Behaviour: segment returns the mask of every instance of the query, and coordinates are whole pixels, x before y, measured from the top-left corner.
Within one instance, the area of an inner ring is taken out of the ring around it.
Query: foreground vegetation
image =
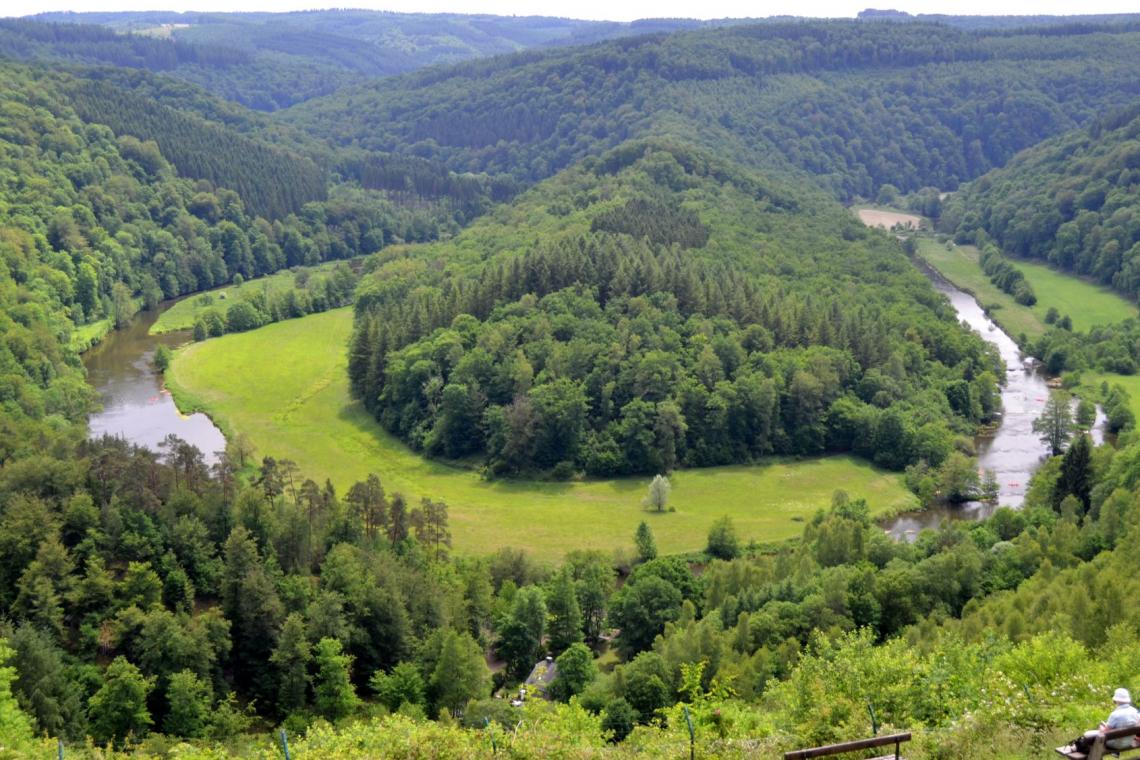
[[[635,478],[578,482],[487,481],[475,470],[422,458],[383,430],[348,393],[344,347],[352,325],[351,311],[342,309],[186,347],[178,352],[166,378],[181,408],[206,410],[229,434],[243,433],[259,454],[295,461],[303,475],[330,479],[342,490],[376,472],[387,489],[413,497],[441,498],[449,504],[456,549],[465,554],[485,554],[504,544],[522,548],[551,561],[572,548],[616,549],[626,546],[639,521],[649,519],[662,552],[697,550],[712,522],[725,515],[734,519],[742,541],[770,542],[800,534],[802,523],[838,487],[867,500],[876,514],[888,514],[915,506],[898,477],[846,456],[790,463],[775,459],[756,466],[715,467],[683,471],[674,474],[673,512],[656,516],[642,506],[647,479]]]

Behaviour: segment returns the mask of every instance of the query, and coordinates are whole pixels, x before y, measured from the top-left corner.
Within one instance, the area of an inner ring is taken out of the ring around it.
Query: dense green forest
[[[258,110],[273,111],[371,78],[398,74],[427,66],[535,48],[584,43],[617,37],[705,26],[690,20],[653,20],[628,23],[581,21],[561,18],[407,14],[361,10],[329,10],[288,13],[179,13],[169,12],[43,13],[31,20],[0,21],[0,53],[28,60],[61,60],[143,68],[203,86],[219,96]]]
[[[959,326],[893,241],[869,231],[825,198],[758,181],[698,151],[666,143],[635,141],[540,186],[445,245],[393,254],[359,289],[356,328],[349,355],[353,388],[384,426],[419,449],[455,458],[481,452],[494,474],[554,469],[565,476],[581,470],[597,475],[662,472],[677,466],[738,463],[771,453],[813,454],[852,450],[894,469],[923,460],[937,467],[955,449],[955,438],[993,415],[996,402],[995,362],[980,338]]]
[[[562,51],[528,52],[447,69],[433,69],[356,87],[288,109],[281,117],[341,144],[439,158],[455,169],[512,174],[524,182],[545,178],[584,157],[646,134],[677,136],[754,166],[802,170],[842,198],[873,197],[884,183],[909,191],[932,185],[947,190],[994,167],[1041,139],[1086,122],[1140,91],[1134,72],[1140,33],[1109,27],[1043,37],[1040,31],[1013,33],[966,32],[935,25],[815,22],[753,26],[632,38]]]
[[[1106,114],[1087,127],[1045,142],[1018,155],[1008,166],[990,173],[963,188],[943,209],[942,226],[962,241],[992,240],[1009,255],[1043,260],[1060,269],[1109,285],[1132,299],[1140,297],[1140,133],[1140,105],[1134,105]]]
[[[912,189],[927,203],[1045,137],[1088,123],[1014,162],[1039,204],[1018,201],[1032,220],[1066,191],[1102,255],[1129,227],[1136,112],[1100,113],[1140,94],[1133,67],[1140,38],[1127,24],[978,33],[925,23],[780,23],[654,35],[426,70],[337,93],[279,116],[260,115],[152,71],[168,53],[174,75],[216,66],[189,58],[241,38],[221,91],[230,98],[259,76],[290,17],[224,15],[174,43],[5,21],[0,49],[39,63],[0,63],[0,622],[0,752],[45,757],[63,737],[70,757],[280,757],[277,729],[287,730],[295,757],[550,757],[684,756],[690,718],[701,757],[748,757],[895,728],[915,731],[912,757],[1037,756],[1104,718],[1111,689],[1140,679],[1131,547],[1140,535],[1140,445],[1123,390],[1103,388],[1114,443],[1063,435],[1034,478],[1023,507],[894,542],[869,517],[871,506],[838,490],[787,544],[742,546],[726,517],[689,556],[659,556],[648,520],[616,555],[574,550],[550,566],[506,545],[487,557],[452,552],[448,503],[407,498],[371,475],[343,489],[232,434],[216,461],[173,435],[156,451],[86,435],[93,402],[73,337],[98,323],[121,325],[157,301],[296,266],[332,261],[330,273],[204,311],[198,339],[355,301],[355,331],[346,349],[353,391],[384,426],[424,453],[484,465],[487,477],[655,474],[682,467],[847,450],[899,471],[918,492],[952,501],[977,495],[970,435],[998,414],[996,356],[918,272],[894,237],[862,226],[834,199]],[[1140,356],[1135,321],[1076,334],[1059,322],[1030,348],[1054,371],[1134,371]],[[979,215],[1020,192],[1000,172],[980,178],[945,206],[959,234],[1027,256]],[[549,655],[558,669],[547,693],[512,706],[520,682]],[[522,18],[529,45],[601,32]],[[986,267],[1017,294],[1016,267],[993,248]],[[295,14],[299,24],[353,20],[347,13]],[[324,38],[297,33],[294,64]],[[1064,177],[1054,177],[1063,149],[1078,156]],[[98,61],[135,69],[75,67]]]

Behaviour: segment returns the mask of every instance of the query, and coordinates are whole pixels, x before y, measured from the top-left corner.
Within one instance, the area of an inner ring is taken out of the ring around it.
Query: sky
[[[960,15],[993,15],[1133,13],[1140,11],[1137,0],[1089,0],[1077,3],[1072,0],[916,0],[907,3],[869,0],[769,0],[762,2],[746,2],[742,0],[609,0],[410,0],[343,0],[334,6],[405,12],[487,13],[499,15],[544,15],[588,19],[625,21],[653,17],[728,18],[786,15],[825,17],[852,17],[867,7],[896,8],[912,13],[942,13]],[[26,15],[48,11],[112,11],[135,10],[214,11],[287,11],[329,7],[313,0],[0,0],[0,15]]]

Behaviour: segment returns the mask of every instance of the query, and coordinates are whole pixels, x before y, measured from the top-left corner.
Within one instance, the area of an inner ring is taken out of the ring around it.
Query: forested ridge
[[[420,449],[454,458],[482,452],[492,473],[515,473],[555,468],[565,476],[581,469],[596,475],[666,472],[676,466],[737,463],[768,454],[806,454],[853,450],[895,469],[920,461],[940,466],[954,448],[955,435],[967,433],[995,412],[994,360],[978,337],[959,327],[895,243],[869,231],[824,198],[762,183],[695,149],[654,141],[626,145],[521,196],[509,211],[492,215],[444,246],[392,256],[360,286],[349,370],[354,389],[385,427]]]
[[[1041,139],[1084,123],[1139,91],[1133,72],[1140,35],[1126,28],[1096,27],[1043,37],[1036,29],[1010,33],[967,32],[936,25],[835,22],[800,22],[645,36],[562,51],[533,51],[446,68],[435,68],[353,88],[291,108],[279,116],[341,144],[439,158],[455,169],[507,173],[530,183],[632,138],[650,134],[679,136],[754,166],[805,171],[841,198],[872,197],[886,183],[908,191],[931,185],[948,190],[993,168]]]
[[[487,478],[655,475],[676,468],[847,450],[896,470],[925,498],[971,499],[980,485],[969,437],[997,414],[997,358],[914,268],[894,237],[862,227],[834,198],[958,183],[1135,92],[1133,31],[1100,27],[976,34],[929,25],[808,22],[655,36],[424,71],[305,110],[307,137],[186,84],[141,71],[0,63],[0,567],[0,745],[16,756],[47,756],[63,737],[69,757],[279,757],[282,728],[296,757],[621,757],[685,756],[690,718],[700,757],[747,757],[895,729],[914,731],[913,757],[1036,756],[1103,719],[1111,689],[1140,679],[1140,628],[1129,549],[1140,536],[1140,452],[1125,392],[1103,389],[1116,443],[1094,448],[1085,435],[1058,435],[1021,508],[894,543],[870,517],[871,506],[838,490],[790,543],[745,546],[726,517],[686,556],[659,557],[650,522],[670,519],[662,480],[650,488],[659,508],[616,554],[571,550],[551,565],[506,546],[486,557],[453,550],[449,505],[438,498],[409,499],[373,474],[343,488],[233,434],[215,463],[172,435],[154,452],[115,439],[87,440],[84,422],[94,400],[76,352],[94,326],[119,323],[160,300],[297,266],[364,256],[347,359],[353,390],[384,426],[424,453],[482,466]],[[198,339],[344,303],[357,274],[338,262],[308,286],[300,270],[286,294],[253,293],[202,314]],[[1059,324],[1033,347],[1052,370],[1126,369],[1140,359],[1134,322],[1076,334]],[[1095,174],[1134,137],[1134,112],[1094,125],[1081,176]],[[549,691],[516,708],[507,698],[547,654],[558,667]],[[1016,279],[997,257],[989,267],[1016,292]],[[1096,228],[1125,228],[1118,210]],[[470,126],[466,144],[448,121]]]
[[[0,52],[25,59],[56,59],[149,69],[203,86],[218,95],[258,110],[271,111],[332,92],[349,84],[439,64],[533,48],[585,43],[607,38],[699,27],[707,24],[681,19],[664,19],[625,23],[583,21],[559,18],[397,13],[345,9],[286,13],[212,13],[182,12],[44,13],[31,19],[0,22]]]
[[[991,241],[1012,256],[1042,260],[1064,271],[1108,285],[1134,300],[1140,295],[1140,133],[1140,100],[1105,114],[1087,127],[1045,142],[1018,155],[1009,165],[983,176],[956,194],[943,210],[942,226],[963,241]]]

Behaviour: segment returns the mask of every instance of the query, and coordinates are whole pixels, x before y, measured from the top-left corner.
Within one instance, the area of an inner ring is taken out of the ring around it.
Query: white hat
[[[1114,693],[1113,700],[1115,703],[1122,704],[1131,704],[1131,697],[1129,691],[1125,688],[1117,688]]]

